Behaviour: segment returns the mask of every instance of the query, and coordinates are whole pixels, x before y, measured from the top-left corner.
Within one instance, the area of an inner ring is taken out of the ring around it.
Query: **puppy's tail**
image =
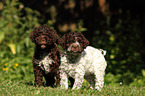
[[[105,51],[107,50],[99,49],[104,56],[105,56],[107,52]]]

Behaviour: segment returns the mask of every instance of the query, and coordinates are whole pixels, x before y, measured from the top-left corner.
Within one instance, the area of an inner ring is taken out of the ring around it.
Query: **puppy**
[[[85,78],[88,81],[92,89],[96,89],[100,91],[103,87],[104,83],[104,79],[105,71],[107,65],[106,61],[104,57],[105,53],[106,52],[92,47],[91,46],[87,46],[89,45],[89,41],[80,33],[76,32],[71,32],[66,34],[65,34],[60,38],[58,42],[62,47],[64,50],[64,51],[61,57],[60,74],[60,84],[63,89],[68,89],[68,78],[70,77],[74,79],[74,83],[72,89],[78,88],[76,89],[78,89],[82,87],[82,84]],[[101,53],[104,52],[103,54]]]
[[[35,43],[35,52],[33,58],[33,66],[35,78],[35,84],[36,86],[40,86],[43,85],[42,81],[43,77],[44,77],[46,81],[46,85],[54,87],[55,81],[56,81],[56,85],[59,86],[60,82],[59,70],[60,62],[60,50],[56,42],[58,36],[55,30],[51,28],[50,29],[47,25],[43,25],[35,28],[34,29],[30,35],[30,37],[33,43]],[[56,80],[55,79],[56,76]]]

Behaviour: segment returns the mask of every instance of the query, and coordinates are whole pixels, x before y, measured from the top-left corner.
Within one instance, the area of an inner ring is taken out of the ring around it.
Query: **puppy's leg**
[[[94,69],[94,75],[95,75],[95,89],[97,89],[97,90],[101,91],[102,88],[103,88],[103,85],[104,85],[104,75],[105,75],[105,70],[107,65],[107,62],[105,61],[105,59],[103,55],[100,55],[99,57],[96,57],[97,59],[96,58],[93,65],[95,65],[94,68],[96,68]],[[96,64],[97,64],[97,67]],[[95,70],[96,69],[96,70]]]
[[[56,75],[56,86],[58,87],[60,84],[60,77],[59,70],[58,68]]]
[[[49,86],[53,87],[55,82],[54,76],[53,76],[50,74],[44,74],[45,79],[46,81],[46,85]]]
[[[34,66],[34,70],[35,80],[35,85],[38,86],[42,86],[43,85],[42,81],[43,77],[43,73],[41,69],[40,70],[39,66]]]
[[[85,71],[85,66],[84,65],[82,66],[81,64],[78,66],[77,67],[75,70],[75,79],[74,77],[75,81],[72,89],[78,88],[77,89],[81,88],[84,81]]]
[[[78,89],[82,87],[82,83],[84,82],[84,75],[76,74],[75,77],[75,81],[72,89],[74,90],[76,87]]]
[[[62,89],[68,89],[68,77],[66,73],[62,71],[60,71],[60,85]]]
[[[100,92],[102,88],[103,88],[104,82],[104,76],[105,72],[102,70],[101,70],[96,73],[95,74],[95,89],[99,90]]]

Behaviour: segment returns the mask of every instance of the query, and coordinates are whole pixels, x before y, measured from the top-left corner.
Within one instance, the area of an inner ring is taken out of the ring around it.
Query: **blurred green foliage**
[[[36,11],[26,7],[24,7],[24,5],[16,0],[5,0],[5,3],[0,2],[1,7],[2,6],[0,18],[0,41],[0,63],[1,65],[0,70],[2,71],[0,75],[1,79],[0,77],[1,80],[8,79],[20,79],[24,78],[26,74],[33,74],[32,63],[31,65],[32,60],[31,59],[33,55],[34,45],[32,44],[31,43],[29,36],[30,32],[33,30],[34,26],[38,26],[39,25],[38,21],[38,17],[40,16],[39,12]],[[24,12],[25,14],[25,15],[23,14]],[[15,65],[16,63],[16,67]]]
[[[110,24],[106,24],[103,30],[96,30],[96,32],[94,36],[93,35],[93,40],[92,45],[98,48],[102,48],[106,50],[107,50],[107,54],[106,58],[108,62],[107,70],[106,70],[108,74],[106,74],[106,82],[110,83],[114,83],[123,82],[123,84],[127,84],[136,85],[134,84],[141,85],[145,85],[144,76],[144,70],[145,72],[144,63],[142,49],[144,45],[143,43],[142,34],[140,28],[140,26],[138,20],[131,20],[132,17],[130,13],[129,13],[124,17],[120,17],[114,18],[113,16],[108,18],[110,18]],[[115,18],[117,22],[113,25],[111,25],[112,21],[115,20]],[[97,43],[95,42],[96,40],[97,42]]]
[[[143,66],[144,62],[142,57],[144,56],[142,54],[143,50],[139,48],[143,48],[143,40],[141,37],[142,35],[139,23],[141,22],[136,19],[132,19],[132,15],[129,11],[124,14],[127,14],[123,17],[121,12],[119,9],[119,11],[115,17],[110,15],[106,16],[105,19],[101,19],[101,22],[97,22],[97,23],[100,27],[100,28],[96,25],[95,31],[93,32],[89,32],[89,30],[85,25],[83,20],[79,20],[76,25],[72,23],[71,27],[75,28],[75,31],[84,31],[83,33],[87,32],[89,34],[94,34],[90,38],[91,45],[97,48],[101,48],[105,50],[107,50],[107,55],[105,56],[108,63],[108,65],[106,71],[105,81],[106,83],[129,84],[133,86],[137,85],[141,86],[145,85],[145,70]],[[34,50],[34,45],[30,40],[29,35],[35,26],[39,26],[42,21],[43,18],[40,18],[41,14],[37,11],[28,7],[25,6],[17,0],[5,0],[5,2],[0,2],[0,38],[0,65],[1,63],[0,69],[1,71],[0,76],[0,80],[10,79],[14,80],[15,79],[24,79],[33,75],[32,60],[32,58]],[[57,21],[57,18],[51,16],[51,20],[48,20],[47,25],[53,27]],[[64,29],[68,27],[65,23],[61,28]],[[63,34],[58,32],[58,33],[60,34],[58,35]],[[55,13],[54,11],[53,14]]]
[[[134,84],[141,85],[145,85],[144,77],[145,71],[143,56],[144,56],[143,49],[142,49],[144,46],[142,35],[141,27],[140,25],[141,23],[142,22],[137,19],[134,18],[129,11],[125,13],[124,14],[119,12],[113,16],[109,16],[104,19],[103,22],[105,22],[101,25],[104,26],[103,29],[97,29],[93,37],[92,45],[98,48],[102,48],[106,50],[107,50],[107,54],[106,58],[108,62],[107,70],[106,70],[108,74],[106,74],[106,82],[110,83],[114,83],[123,82],[123,84],[127,84],[136,85]],[[100,23],[99,23],[100,25],[102,24]],[[113,22],[115,21],[116,23]],[[96,42],[97,40],[97,44]]]

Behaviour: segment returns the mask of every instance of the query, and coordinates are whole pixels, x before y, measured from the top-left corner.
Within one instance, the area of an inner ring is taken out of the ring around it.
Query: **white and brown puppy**
[[[64,51],[61,57],[60,74],[60,84],[63,89],[68,89],[68,78],[71,77],[74,79],[73,89],[77,88],[78,89],[82,87],[82,84],[85,78],[88,82],[89,82],[92,89],[96,89],[100,91],[101,91],[102,88],[104,84],[104,80],[105,70],[107,65],[106,61],[104,57],[105,51],[100,50],[92,47],[87,45],[89,45],[89,42],[81,33],[77,32],[71,32],[66,34],[65,34],[60,38],[58,42],[62,47],[64,50]],[[104,54],[101,53],[104,52]]]

